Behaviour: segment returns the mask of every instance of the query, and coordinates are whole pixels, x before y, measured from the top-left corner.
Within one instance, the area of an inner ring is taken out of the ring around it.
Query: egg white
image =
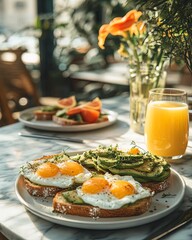
[[[44,178],[39,176],[36,172],[36,168],[32,166],[39,165],[40,165],[46,161],[40,160],[36,160],[25,164],[22,168],[22,175],[33,183],[45,186],[53,186],[63,188],[67,188],[71,186],[76,183],[82,183],[90,178],[92,175],[88,170],[83,167],[84,171],[84,172],[74,176],[72,176],[61,174],[59,171],[55,176],[51,177],[48,177]],[[52,160],[50,161],[53,162],[59,167],[59,165],[62,163],[57,163]]]
[[[142,199],[151,196],[151,194],[149,190],[143,188],[140,183],[136,181],[130,176],[124,176],[112,175],[108,173],[107,172],[104,176],[104,177],[107,181],[112,182],[116,180],[124,180],[129,182],[134,186],[136,193],[132,195],[128,195],[120,199],[117,198],[108,191],[106,190],[100,193],[94,194],[88,194],[83,192],[79,186],[77,189],[77,193],[79,197],[83,199],[84,202],[90,204],[90,205],[99,207],[99,208],[112,210],[113,209],[118,209],[127,204],[133,203],[140,199]]]

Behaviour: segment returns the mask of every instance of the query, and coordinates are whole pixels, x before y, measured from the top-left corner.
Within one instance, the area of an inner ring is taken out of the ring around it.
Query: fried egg
[[[45,186],[53,186],[63,188],[67,188],[71,186],[76,183],[80,184],[89,179],[92,175],[88,170],[78,163],[69,159],[60,159],[59,161],[53,157],[54,158],[46,159],[41,159],[29,162],[24,165],[21,170],[21,174],[26,178],[33,183]]]
[[[77,188],[77,193],[79,197],[83,199],[84,202],[89,204],[93,206],[96,206],[103,209],[116,209],[120,208],[125,205],[133,203],[140,199],[142,199],[151,196],[152,194],[149,189],[144,189],[139,182],[135,181],[132,176],[126,176],[112,175],[107,173],[102,177],[93,177],[83,183],[83,185]]]

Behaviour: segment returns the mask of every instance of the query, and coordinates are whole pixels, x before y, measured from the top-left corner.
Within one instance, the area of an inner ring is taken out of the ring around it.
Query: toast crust
[[[110,210],[106,209],[101,209],[101,208],[89,205],[83,205],[73,204],[66,201],[62,196],[62,192],[58,192],[53,199],[53,208],[55,212],[59,212],[63,214],[66,214],[75,215],[87,217],[98,218],[123,217],[128,217],[133,216],[140,215],[144,213],[149,209],[152,199],[152,197],[149,197],[139,200],[133,204],[119,208],[119,209]]]
[[[44,186],[35,184],[31,182],[27,179],[24,176],[24,182],[26,189],[30,195],[40,197],[54,197],[56,193],[63,190],[62,188],[51,186]]]
[[[78,121],[73,120],[71,119],[67,119],[59,117],[58,118],[55,114],[52,119],[54,120],[52,121],[58,124],[63,126],[70,125],[80,125],[83,124]]]
[[[81,124],[81,122],[70,119],[64,119],[66,118],[57,117],[55,114],[52,119],[53,119],[54,122],[58,124],[63,126],[70,125],[80,125],[89,124],[91,123],[82,122]],[[103,118],[97,119],[99,120],[95,123],[102,122],[108,121],[108,117],[106,116],[101,117]]]
[[[56,193],[63,190],[62,188],[51,186],[46,186],[38,185],[29,181],[28,179],[23,176],[24,178],[24,180],[25,186],[30,195],[35,196],[43,197],[47,197],[49,196],[54,197]],[[170,175],[168,178],[163,181],[159,182],[149,182],[141,183],[142,186],[147,188],[151,189],[152,192],[157,193],[166,190],[170,185],[170,177],[171,179]],[[43,156],[34,160],[34,161],[39,160],[47,159],[47,160],[55,156],[58,156],[62,154],[52,154],[54,155],[49,155]]]
[[[150,190],[156,193],[166,190],[170,185],[170,175],[168,178],[163,181],[159,182],[151,182],[141,183],[143,187],[148,187],[146,188],[152,189]]]
[[[64,190],[65,189],[54,186],[47,186],[39,185],[35,183],[32,182],[28,179],[22,175],[23,177],[24,182],[26,190],[28,191],[30,195],[40,197],[54,197],[57,192]],[[35,164],[35,161],[44,160],[48,160],[54,158],[52,157],[61,156],[59,155],[66,157],[66,161],[68,158],[65,154],[61,153],[58,154],[46,155],[45,155],[39,158],[33,160]],[[70,189],[70,186],[69,188],[66,189]]]
[[[53,117],[56,113],[56,111],[46,112],[41,111],[39,110],[40,111],[35,111],[34,113],[35,119],[39,121],[52,120]]]

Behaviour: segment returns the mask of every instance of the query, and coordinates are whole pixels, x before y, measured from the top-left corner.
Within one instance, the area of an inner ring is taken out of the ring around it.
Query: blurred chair
[[[3,125],[11,124],[15,122],[14,117],[13,119],[12,113],[8,105],[8,102],[6,98],[7,98],[6,95],[6,91],[4,87],[3,81],[2,80],[0,76],[0,109],[1,113],[0,126]]]
[[[8,240],[4,235],[0,232],[0,240]]]
[[[10,124],[16,122],[13,116],[13,112],[16,108],[17,103],[21,98],[25,98],[31,101],[33,106],[40,105],[40,100],[38,90],[34,83],[29,71],[26,67],[22,60],[22,54],[27,50],[20,48],[16,49],[0,50],[0,101],[1,117],[0,121],[1,125],[5,125]]]

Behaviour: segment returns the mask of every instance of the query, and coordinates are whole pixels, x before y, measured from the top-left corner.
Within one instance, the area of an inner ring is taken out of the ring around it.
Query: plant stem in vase
[[[149,90],[153,88],[160,87],[164,87],[165,83],[166,73],[163,69],[159,68],[155,69],[151,67],[143,65],[144,66],[140,67],[140,71],[139,72],[137,66],[133,67],[132,65],[129,70],[130,74],[129,78],[130,92],[130,127],[136,132],[144,135],[144,131],[145,117],[147,104],[148,100]]]

